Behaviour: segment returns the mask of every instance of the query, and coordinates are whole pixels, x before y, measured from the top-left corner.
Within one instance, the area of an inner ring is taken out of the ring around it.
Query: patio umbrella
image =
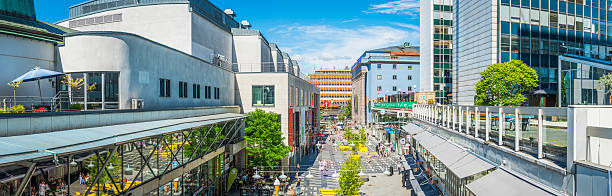
[[[34,68],[26,73],[15,79],[11,82],[23,81],[22,82],[38,81],[38,85],[39,94],[42,103],[42,94],[40,86],[40,79],[52,78],[53,77],[61,75],[64,75],[64,73],[52,71],[44,69],[40,69],[39,67],[34,67]]]

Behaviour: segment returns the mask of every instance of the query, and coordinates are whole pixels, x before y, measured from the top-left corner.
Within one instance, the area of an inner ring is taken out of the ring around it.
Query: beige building
[[[242,105],[244,114],[259,109],[280,114],[281,118],[281,129],[285,138],[284,143],[292,147],[292,152],[288,158],[292,166],[298,161],[304,151],[311,147],[311,137],[319,124],[319,99],[320,93],[319,89],[305,80],[292,74],[284,72],[262,72],[258,73],[253,72],[249,73],[236,73],[236,83],[238,88],[236,104]],[[288,163],[284,161],[283,165]]]

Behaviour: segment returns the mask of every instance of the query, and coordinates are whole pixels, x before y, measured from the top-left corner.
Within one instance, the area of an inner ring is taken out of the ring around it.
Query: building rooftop
[[[140,6],[166,4],[189,4],[192,10],[202,16],[208,19],[217,25],[222,27],[229,31],[229,29],[241,27],[234,18],[223,11],[207,0],[91,0],[69,7],[69,19],[71,19],[89,15],[96,13],[123,8]]]
[[[411,53],[419,53],[420,51],[420,50],[419,46],[410,46],[400,45],[398,46],[394,46],[382,48],[371,50],[365,51],[368,52],[394,52]]]
[[[1,3],[0,4],[0,32],[6,34],[45,41],[56,42],[63,42],[62,35],[66,33],[75,32],[75,30],[36,20],[33,9],[29,10],[28,6],[24,6],[19,10],[15,10],[17,8],[12,8]],[[32,1],[25,1],[26,3]],[[14,11],[6,11],[8,10],[12,10]]]

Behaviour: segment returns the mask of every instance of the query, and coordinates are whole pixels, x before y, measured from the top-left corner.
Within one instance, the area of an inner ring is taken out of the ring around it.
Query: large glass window
[[[253,106],[274,106],[274,86],[252,86],[252,102]]]

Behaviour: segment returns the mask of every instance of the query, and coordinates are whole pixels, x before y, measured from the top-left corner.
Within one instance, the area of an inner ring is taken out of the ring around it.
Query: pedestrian
[[[406,172],[405,171],[401,173],[402,175],[402,180],[401,178],[402,182],[402,187],[406,187]]]
[[[402,167],[401,162],[398,162],[397,164],[398,172],[402,172],[402,168],[401,170]]]
[[[45,182],[43,180],[39,185],[39,195],[41,196],[45,196],[46,186]]]

